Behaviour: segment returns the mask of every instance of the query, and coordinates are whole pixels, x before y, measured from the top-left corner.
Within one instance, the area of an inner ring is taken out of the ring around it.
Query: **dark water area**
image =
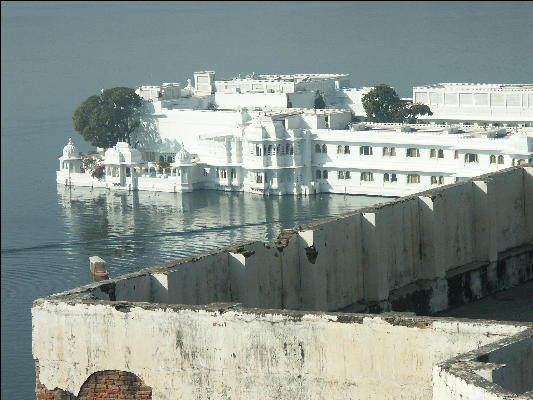
[[[34,399],[35,377],[31,346],[31,307],[33,300],[83,285],[90,282],[88,257],[98,255],[106,260],[112,277],[217,247],[247,240],[272,241],[282,229],[350,211],[385,199],[334,195],[310,197],[272,197],[208,191],[188,194],[120,193],[56,186],[55,177],[59,156],[70,135],[83,152],[90,148],[72,128],[72,113],[83,100],[105,88],[180,81],[184,86],[195,70],[216,70],[218,79],[249,73],[350,73],[353,87],[384,82],[393,85],[401,96],[411,96],[411,86],[439,82],[487,82],[514,83],[531,81],[533,23],[533,3],[493,2],[482,3],[290,2],[223,2],[163,3],[143,2],[1,2],[1,395],[2,399]]]

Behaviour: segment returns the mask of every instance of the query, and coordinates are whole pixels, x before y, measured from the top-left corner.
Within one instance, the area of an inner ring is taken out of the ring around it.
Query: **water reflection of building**
[[[360,207],[377,203],[381,199],[358,196],[324,195],[317,197],[276,196],[266,198],[253,194],[210,191],[187,193],[134,192],[120,192],[94,188],[58,186],[58,197],[65,216],[65,222],[75,241],[90,242],[104,241],[110,238],[117,238],[112,245],[129,244],[137,251],[145,250],[148,246],[156,247],[176,257],[179,253],[175,247],[179,245],[183,249],[193,249],[201,245],[202,249],[216,247],[250,239],[273,240],[282,228],[290,228],[317,218],[335,215]]]

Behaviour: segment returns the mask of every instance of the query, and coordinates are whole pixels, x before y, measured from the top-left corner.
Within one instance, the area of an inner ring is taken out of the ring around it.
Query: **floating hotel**
[[[348,74],[255,75],[215,82],[213,70],[194,73],[194,88],[189,78],[187,87],[180,89],[179,83],[165,83],[159,86],[142,86],[136,91],[145,101],[155,123],[158,139],[137,144],[138,150],[121,141],[103,153],[95,160],[85,161],[71,141],[64,148],[56,178],[59,184],[113,189],[182,192],[205,189],[248,192],[271,195],[333,193],[391,196],[403,196],[533,161],[533,85],[443,84],[412,88],[415,102],[428,104],[435,113],[422,124],[382,124],[354,121],[365,119],[361,99],[370,88],[350,88]],[[318,92],[326,102],[326,109],[313,108]]]

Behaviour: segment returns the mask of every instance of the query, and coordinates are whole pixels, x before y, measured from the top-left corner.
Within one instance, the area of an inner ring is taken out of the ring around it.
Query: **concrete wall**
[[[533,212],[532,190],[533,176],[531,167],[517,167],[508,170],[411,196],[328,220],[319,221],[294,230],[283,231],[275,243],[268,245],[258,242],[251,242],[179,261],[145,272],[157,275],[158,291],[149,294],[136,280],[119,278],[109,282],[116,285],[117,298],[132,301],[152,301],[179,304],[204,304],[221,301],[239,301],[250,307],[336,311],[341,309],[382,311],[386,310],[411,311],[426,315],[478,299],[495,291],[514,286],[533,277],[533,249],[531,216]]]
[[[474,399],[531,399],[533,394],[533,342],[533,329],[529,329],[518,334],[481,347],[438,364],[433,369],[433,399],[437,400]]]
[[[50,390],[57,388],[76,395],[89,376],[97,371],[110,370],[130,371],[152,390],[153,399],[195,398],[200,399],[255,398],[270,399],[309,398],[352,399],[385,398],[428,399],[432,396],[432,366],[458,354],[524,331],[528,327],[509,323],[425,318],[385,314],[380,316],[345,314],[332,314],[262,310],[243,310],[227,304],[214,304],[209,307],[168,306],[164,304],[99,302],[79,299],[81,292],[35,302],[32,310],[33,324],[33,354],[39,365],[39,382]]]

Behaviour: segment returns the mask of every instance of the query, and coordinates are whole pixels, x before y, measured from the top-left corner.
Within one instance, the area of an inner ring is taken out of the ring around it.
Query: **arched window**
[[[392,156],[396,156],[396,154],[395,147],[391,147],[390,150],[390,155]]]
[[[316,144],[315,147],[315,152],[317,153],[321,153],[321,146],[318,144]]]
[[[390,178],[388,173],[385,173],[383,177],[384,182],[389,182]]]
[[[438,158],[444,158],[444,153],[442,149],[439,149],[438,152]]]
[[[504,157],[503,155],[499,155],[498,158],[498,164],[504,164]]]
[[[346,154],[350,154],[350,148],[347,144],[344,149],[344,153]]]
[[[276,154],[279,155],[281,151],[281,145],[279,144],[277,144],[276,149]]]
[[[325,143],[322,147],[322,153],[327,153],[327,146]]]
[[[339,181],[340,179],[344,179],[344,172],[342,171],[338,171],[338,177]]]
[[[360,179],[362,181],[373,181],[373,173],[371,172],[361,172]]]
[[[406,156],[409,157],[418,157],[420,156],[419,149],[417,148],[408,148],[406,152]]]
[[[436,156],[436,150],[434,149],[430,149],[430,158],[435,158]]]
[[[325,170],[323,172],[323,178],[326,179],[328,178],[328,172],[329,171]]]
[[[439,182],[437,183],[441,184],[444,184],[444,178],[443,176],[439,176]]]
[[[466,153],[465,156],[465,163],[478,163],[478,155],[475,153]]]
[[[491,155],[490,158],[490,164],[495,164],[496,162],[496,157],[495,155]]]
[[[420,176],[416,174],[408,174],[407,179],[407,183],[410,184],[420,183]]]
[[[346,171],[345,174],[345,179],[351,179],[351,176],[350,171]]]
[[[381,155],[386,156],[390,156],[390,149],[387,147],[383,147],[383,154]]]
[[[371,155],[373,154],[371,146],[361,146],[360,149],[360,155]]]
[[[337,149],[337,153],[339,154],[343,154],[344,152],[343,146],[342,145],[338,145]]]
[[[437,177],[435,176],[431,176],[431,184],[437,184]]]
[[[316,170],[316,179],[320,179],[322,178],[322,174],[320,170]]]

